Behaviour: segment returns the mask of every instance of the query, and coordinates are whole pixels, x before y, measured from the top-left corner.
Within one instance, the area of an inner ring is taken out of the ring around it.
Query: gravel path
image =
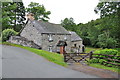
[[[93,75],[103,78],[116,78],[120,77],[120,74],[107,70],[96,68],[85,65],[77,64],[71,64],[69,67],[69,68],[77,71],[84,72],[84,73]]]

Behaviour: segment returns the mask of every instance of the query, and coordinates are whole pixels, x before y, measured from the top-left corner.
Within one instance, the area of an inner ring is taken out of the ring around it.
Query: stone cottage
[[[83,41],[75,32],[71,31],[68,32],[71,34],[71,52],[84,52],[82,51],[84,46],[83,44]]]
[[[20,33],[20,36],[11,36],[9,40],[9,42],[19,44],[21,45],[33,47],[52,52],[60,52],[60,46],[58,46],[59,43],[63,41],[66,43],[65,47],[65,51],[68,52],[82,52],[82,49],[81,49],[83,45],[82,43],[82,39],[74,32],[70,32],[68,31],[63,27],[59,24],[55,24],[47,22],[34,20],[34,18],[32,14],[28,14],[28,19],[25,26]],[[18,39],[15,38],[17,37]],[[33,45],[34,43],[34,46]]]

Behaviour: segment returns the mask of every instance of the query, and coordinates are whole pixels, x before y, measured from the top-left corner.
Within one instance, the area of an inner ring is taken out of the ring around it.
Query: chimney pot
[[[28,19],[30,20],[34,20],[34,14],[32,13],[28,13],[27,16]]]

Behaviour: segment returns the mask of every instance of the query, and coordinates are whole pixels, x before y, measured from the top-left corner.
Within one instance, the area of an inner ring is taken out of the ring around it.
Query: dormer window
[[[49,38],[48,41],[51,42],[53,41],[52,36],[50,33],[48,37]]]

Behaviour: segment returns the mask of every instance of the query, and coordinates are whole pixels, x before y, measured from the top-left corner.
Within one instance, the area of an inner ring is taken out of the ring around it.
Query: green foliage
[[[117,14],[115,13],[120,14],[119,11],[120,13],[120,2],[100,2],[95,9],[95,12],[98,13],[100,12],[101,17],[105,17],[110,15],[113,14]]]
[[[119,51],[120,53],[120,48],[114,48],[114,49]]]
[[[86,45],[85,49],[85,53],[89,53],[90,51],[94,51],[101,50],[103,48],[99,48],[87,47]]]
[[[17,32],[12,29],[6,29],[4,30],[3,30],[1,35],[2,41],[4,41],[8,40],[10,36],[18,35],[17,34]]]
[[[117,55],[118,51],[113,49],[104,49],[102,50],[98,50],[93,53],[97,54],[101,54],[112,55]]]
[[[0,36],[0,44],[2,42],[2,38]]]
[[[108,36],[104,34],[100,34],[99,36],[98,34],[98,40],[97,45],[102,48],[113,48],[117,46],[117,42],[114,38],[110,37],[106,37]]]
[[[117,26],[116,23],[113,23],[117,20],[112,16],[109,17],[105,17],[100,19],[98,19],[94,21],[92,21],[83,25],[80,25],[80,29],[80,30],[82,34],[79,35],[82,36],[83,36],[83,41],[84,39],[87,44],[89,42],[87,41],[86,40],[87,37],[87,40],[90,40],[90,45],[92,45],[94,47],[109,48],[111,48],[120,47],[118,46],[119,40],[117,35],[119,35],[115,33],[120,30],[114,29],[118,27]],[[81,29],[81,27],[85,27],[84,26],[86,27],[84,31]],[[86,33],[86,35],[83,35],[83,33]]]
[[[109,32],[109,36],[111,36],[111,37],[116,39],[118,43],[118,47],[120,47],[120,35],[119,37],[120,31],[119,32],[120,28],[120,23],[119,25],[120,21],[119,18],[120,20],[120,2],[101,2],[103,3],[99,3],[96,8],[95,11],[96,13],[100,13],[101,17],[101,18],[103,21],[101,26],[101,30],[103,30],[107,32]]]
[[[28,13],[32,13],[36,15],[34,16],[36,20],[39,20],[48,21],[49,17],[48,16],[52,13],[50,11],[46,11],[45,7],[43,6],[45,5],[40,5],[39,3],[31,2],[26,9],[26,10]]]
[[[89,66],[96,67],[97,68],[109,70],[115,72],[119,72],[120,73],[118,69],[119,68],[108,67],[103,65],[97,64],[89,64]]]
[[[99,59],[92,59],[88,61],[90,62],[88,63],[99,63]]]
[[[87,46],[97,47],[106,48],[113,48],[120,47],[120,35],[119,37],[120,31],[120,24],[119,26],[120,20],[119,21],[120,17],[120,2],[116,3],[117,2],[101,2],[103,3],[99,3],[95,9],[96,14],[97,13],[100,13],[101,17],[101,18],[96,20],[92,20],[89,22],[85,24],[80,23],[75,25],[73,17],[72,19],[64,18],[66,19],[62,20],[62,25],[68,30],[75,31],[83,40],[83,44]]]
[[[20,25],[20,26],[24,24],[25,18],[25,9],[22,2],[2,2],[2,30],[9,28],[13,28],[15,31],[18,26],[16,25]],[[17,30],[20,31],[20,30],[21,29]]]
[[[120,60],[120,57],[115,57],[118,56],[119,53],[118,50],[112,49],[104,49],[102,50],[98,50],[93,53],[96,54],[104,54],[102,55],[93,55],[93,57],[97,57],[98,58],[94,58],[89,61],[89,63],[98,63],[108,66],[115,67],[119,67],[114,65],[106,63],[104,62],[110,62],[114,63],[119,64],[118,62],[114,61],[108,60],[108,58]],[[108,56],[104,56],[107,55],[113,55],[115,56],[110,56],[112,57]]]
[[[74,24],[74,19],[72,18],[66,18],[63,20],[61,20],[61,25],[66,29],[70,31],[76,31],[77,29],[76,30],[77,27],[75,23]]]

